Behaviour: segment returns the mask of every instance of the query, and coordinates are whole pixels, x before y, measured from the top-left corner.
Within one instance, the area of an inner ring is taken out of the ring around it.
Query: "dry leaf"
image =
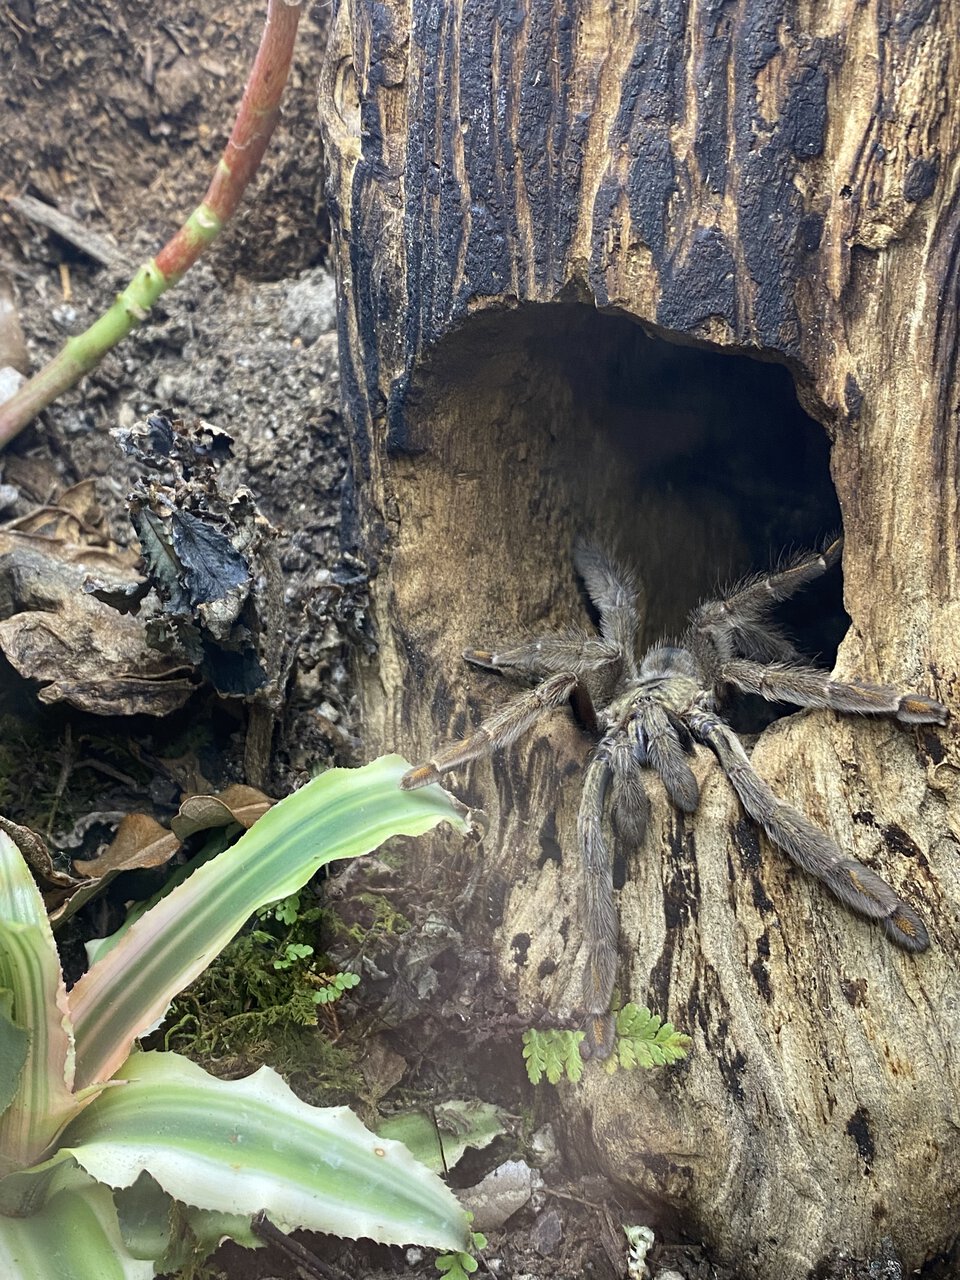
[[[117,613],[91,597],[78,592],[61,602],[59,612],[38,611],[22,612],[0,623],[0,648],[15,669],[22,675],[45,684],[38,697],[45,702],[66,701],[82,710],[102,715],[167,714],[185,704],[195,687],[186,664],[149,647],[141,620]]]
[[[196,795],[185,798],[176,817],[171,822],[172,829],[182,841],[197,831],[227,826],[236,822],[248,830],[275,802],[257,789],[236,783],[217,795]]]
[[[407,1068],[407,1061],[388,1046],[382,1037],[376,1036],[367,1042],[366,1048],[360,1067],[366,1086],[365,1100],[374,1110],[383,1098],[402,1078]]]
[[[44,839],[36,832],[29,828],[0,817],[0,828],[14,841],[31,870],[43,886],[56,886],[60,888],[69,888],[81,883],[68,873],[59,870],[54,866],[50,852]]]
[[[7,522],[3,532],[17,532],[45,538],[51,541],[82,543],[116,552],[106,527],[103,514],[96,499],[94,480],[87,479],[73,486],[62,493],[55,503],[38,508],[24,516]]]
[[[123,818],[111,843],[102,854],[92,860],[74,860],[74,869],[79,875],[101,879],[106,875],[128,870],[160,866],[166,864],[182,844],[176,835],[147,814],[133,813]]]
[[[131,566],[131,552],[121,552],[112,544],[95,496],[93,481],[87,479],[63,493],[55,504],[49,504],[0,528],[0,618],[0,649],[20,674],[46,685],[38,695],[45,702],[65,701],[80,709],[102,715],[150,714],[163,716],[183,705],[194,689],[193,666],[183,653],[161,654],[148,640],[148,619],[120,615],[85,588],[90,576],[104,577],[110,590],[136,592],[142,581]]]

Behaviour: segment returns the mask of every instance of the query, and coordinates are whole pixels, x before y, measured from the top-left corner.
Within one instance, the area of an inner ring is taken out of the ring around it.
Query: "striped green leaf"
[[[67,1012],[67,997],[57,953],[42,899],[18,847],[4,831],[0,831],[0,986],[7,994],[5,1005],[8,1014],[0,1023],[0,1030],[12,1025],[6,1050],[14,1053],[14,1041],[27,1032],[28,1039],[15,1093],[0,1118],[0,1177],[10,1169],[39,1160],[58,1130],[77,1107],[72,1090],[74,1061],[72,1031]]]
[[[112,1193],[108,1187],[93,1184],[81,1188],[64,1191],[52,1196],[40,1211],[29,1217],[0,1217],[0,1275],[18,1280],[149,1280],[155,1274],[153,1261],[135,1260],[125,1248],[120,1233]]]
[[[261,1210],[283,1231],[305,1228],[350,1238],[367,1237],[387,1244],[419,1243],[440,1248],[466,1248],[467,1218],[451,1191],[399,1143],[370,1133],[347,1108],[314,1108],[301,1101],[275,1072],[266,1066],[244,1080],[221,1081],[173,1052],[133,1054],[115,1078],[125,1082],[102,1092],[65,1131],[59,1155],[70,1154],[87,1173],[113,1187],[130,1187],[146,1172],[169,1194],[189,1206],[249,1219]]]
[[[438,785],[415,791],[401,791],[398,780],[410,765],[398,756],[386,756],[358,770],[334,768],[272,807],[236,844],[205,864],[137,920],[116,946],[96,961],[69,994],[69,1006],[76,1034],[78,1086],[110,1078],[126,1058],[137,1035],[162,1015],[170,1000],[207,967],[256,909],[296,892],[320,867],[332,861],[367,854],[393,835],[418,836],[444,820],[469,830],[464,810]]]

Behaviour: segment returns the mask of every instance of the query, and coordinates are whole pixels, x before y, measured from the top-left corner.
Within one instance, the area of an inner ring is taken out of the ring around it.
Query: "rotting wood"
[[[460,650],[521,628],[573,620],[579,603],[568,554],[575,533],[614,537],[641,565],[653,598],[652,632],[672,628],[719,571],[746,561],[751,510],[720,484],[663,489],[661,462],[697,453],[702,425],[659,404],[655,335],[784,362],[831,443],[830,465],[845,532],[844,595],[850,622],[836,670],[917,687],[956,707],[958,641],[958,328],[960,109],[960,7],[832,1],[800,13],[753,0],[734,6],[547,1],[404,4],[336,2],[320,97],[339,278],[343,404],[353,433],[358,545],[374,567],[380,659],[364,680],[368,748],[396,747],[418,759],[504,697],[494,679],[464,670]],[[590,1129],[601,1166],[757,1279],[797,1280],[835,1247],[869,1259],[892,1236],[908,1268],[953,1245],[960,1180],[957,951],[960,817],[955,729],[916,732],[814,712],[778,722],[760,738],[753,760],[772,783],[922,910],[934,943],[919,961],[899,954],[792,870],[757,836],[705,754],[697,764],[705,797],[695,821],[682,823],[654,790],[654,821],[642,851],[629,851],[620,902],[623,973],[632,994],[694,1035],[694,1054],[683,1070],[642,1077],[592,1073],[562,1103],[572,1129]],[[540,1002],[561,1015],[576,1005],[580,932],[574,809],[587,743],[561,714],[544,733],[467,772],[462,791],[492,815],[481,871],[489,914],[470,917],[469,929],[495,946],[522,1010]],[[432,874],[436,894],[455,893],[455,877]]]

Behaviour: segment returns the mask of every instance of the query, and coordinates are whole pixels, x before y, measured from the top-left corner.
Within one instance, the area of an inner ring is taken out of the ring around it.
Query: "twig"
[[[0,369],[9,366],[25,375],[29,368],[29,362],[12,285],[7,275],[0,270]]]
[[[324,1262],[313,1253],[280,1230],[270,1220],[262,1210],[252,1218],[251,1226],[254,1233],[279,1251],[296,1264],[302,1273],[317,1280],[343,1280],[344,1273]]]
[[[51,803],[45,834],[50,838],[59,807],[75,765],[76,759],[72,735],[71,725],[68,721],[65,726],[63,745],[60,755],[61,761],[61,767]]]
[[[268,11],[260,46],[240,105],[232,133],[202,203],[156,257],[141,267],[110,309],[82,334],[72,337],[56,357],[0,407],[0,450],[43,408],[96,366],[104,355],[145,319],[154,302],[189,269],[233,214],[264,153],[280,116],[279,103],[289,72],[303,0],[268,0]]]
[[[82,223],[53,206],[31,196],[6,196],[6,202],[9,207],[28,220],[48,228],[86,255],[108,268],[129,270],[131,265],[118,248],[113,245],[104,237],[86,228]]]

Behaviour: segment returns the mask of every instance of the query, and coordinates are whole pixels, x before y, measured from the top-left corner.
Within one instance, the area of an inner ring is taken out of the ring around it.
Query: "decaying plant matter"
[[[576,629],[536,636],[504,648],[464,650],[465,660],[503,675],[537,682],[484,721],[472,735],[404,775],[400,785],[409,790],[435,781],[444,773],[512,742],[546,713],[570,702],[581,724],[600,739],[586,769],[579,812],[578,839],[585,869],[583,914],[587,953],[582,992],[588,1022],[584,1053],[603,1058],[610,1053],[614,1028],[609,1008],[616,977],[618,924],[614,901],[612,861],[603,829],[605,801],[612,788],[612,821],[619,838],[635,846],[643,841],[650,808],[641,770],[650,766],[660,777],[671,801],[683,814],[696,812],[700,787],[687,760],[697,742],[711,748],[748,814],[795,864],[820,880],[850,909],[880,922],[891,941],[909,951],[923,951],[930,943],[922,920],[879,875],[842,851],[832,838],[778,796],[756,772],[736,733],[717,711],[731,688],[770,700],[857,714],[886,715],[906,724],[946,723],[947,708],[930,697],[884,685],[833,681],[827,672],[803,663],[795,647],[768,618],[775,606],[824,573],[839,560],[842,543],[838,538],[822,552],[807,553],[782,570],[745,579],[722,598],[701,603],[678,643],[657,643],[637,662],[637,647],[643,619],[642,592],[635,576],[596,548],[579,546],[575,565],[599,614],[600,635]]]

